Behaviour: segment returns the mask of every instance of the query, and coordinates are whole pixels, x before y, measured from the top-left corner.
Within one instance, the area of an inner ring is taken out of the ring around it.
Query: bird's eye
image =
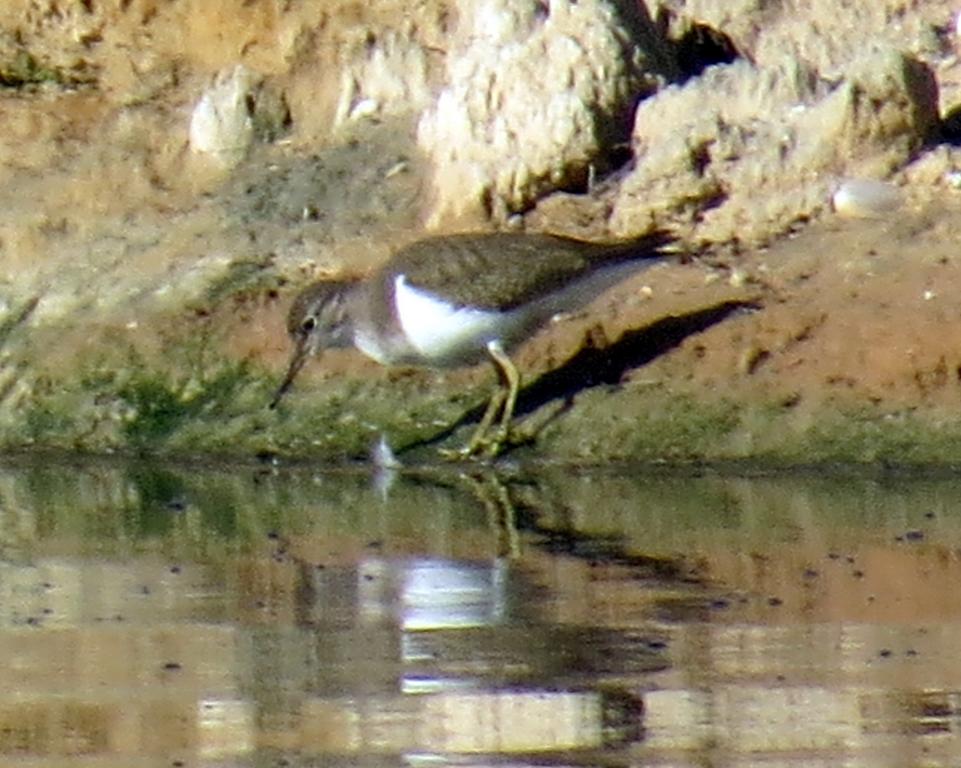
[[[305,333],[310,333],[316,326],[317,322],[315,317],[309,314],[302,322],[301,326],[301,330]]]

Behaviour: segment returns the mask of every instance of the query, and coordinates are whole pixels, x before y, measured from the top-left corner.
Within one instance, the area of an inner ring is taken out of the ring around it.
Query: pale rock
[[[937,47],[938,30],[951,25],[951,20],[936,3],[912,3],[905,0],[783,0],[773,3],[762,0],[643,0],[653,17],[660,13],[669,20],[669,36],[675,39],[682,36],[697,24],[723,33],[741,54],[761,68],[781,66],[786,61],[800,61],[827,79],[837,79],[845,76],[850,63],[861,55],[867,45],[896,48],[924,61],[934,61],[947,53]]]
[[[417,142],[432,161],[435,198],[430,222],[435,226],[443,219],[484,218],[490,214],[502,220],[529,206],[544,193],[586,179],[592,163],[612,139],[612,126],[626,113],[637,94],[651,89],[657,79],[651,72],[656,54],[642,51],[618,17],[612,3],[601,0],[552,0],[548,5],[531,0],[461,0],[461,20],[447,58],[447,83],[430,109],[420,119]],[[650,34],[650,51],[657,48],[655,35]]]
[[[869,49],[850,66],[847,78],[839,83],[826,80],[804,65],[790,60],[771,68],[760,68],[744,60],[707,69],[702,76],[666,90],[638,106],[633,142],[637,166],[620,186],[611,215],[611,231],[624,238],[647,230],[652,219],[663,222],[680,216],[694,223],[698,240],[761,243],[826,207],[832,192],[832,180],[840,176],[883,176],[904,165],[937,125],[937,91],[929,69],[917,61],[891,48]]]
[[[253,141],[254,135],[252,105],[253,76],[244,66],[238,65],[232,69],[219,72],[213,84],[206,90],[198,101],[191,115],[189,130],[189,142],[191,150],[195,153],[208,156],[224,165],[231,166],[242,160]]]

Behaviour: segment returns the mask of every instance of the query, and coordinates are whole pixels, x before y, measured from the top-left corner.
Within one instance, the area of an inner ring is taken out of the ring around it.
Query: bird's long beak
[[[295,378],[305,363],[310,354],[310,345],[308,342],[308,336],[305,335],[297,339],[285,376],[277,390],[269,405],[269,409],[275,409],[284,395],[290,388]]]

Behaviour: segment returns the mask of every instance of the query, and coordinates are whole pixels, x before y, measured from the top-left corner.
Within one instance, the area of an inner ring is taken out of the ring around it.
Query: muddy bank
[[[448,371],[384,370],[352,351],[334,351],[306,369],[281,409],[266,408],[289,353],[282,323],[292,296],[314,278],[373,270],[397,247],[432,232],[524,227],[604,240],[667,226],[693,259],[656,268],[613,289],[585,312],[559,320],[516,354],[529,386],[522,392],[519,457],[573,460],[956,463],[961,460],[961,361],[955,295],[961,275],[953,235],[959,224],[959,156],[952,142],[959,69],[952,8],[940,1],[872,9],[780,8],[751,25],[702,4],[612,4],[436,3],[412,9],[384,2],[363,9],[318,1],[283,10],[270,3],[189,6],[9,4],[0,17],[0,104],[6,128],[0,167],[0,446],[102,452],[275,454],[335,460],[364,456],[380,436],[418,460],[465,439],[491,384],[488,369]],[[843,218],[830,205],[838,180],[856,176],[887,179],[901,202],[872,219]],[[846,43],[851,29],[877,33],[870,51]]]

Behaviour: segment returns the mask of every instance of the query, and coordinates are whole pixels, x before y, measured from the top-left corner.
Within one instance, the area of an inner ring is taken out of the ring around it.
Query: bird
[[[429,236],[400,248],[380,268],[368,276],[320,280],[307,286],[294,298],[287,317],[287,331],[294,346],[286,372],[269,406],[276,408],[308,358],[328,348],[354,347],[380,364],[443,368],[475,364],[487,358],[494,366],[499,380],[473,436],[462,449],[451,454],[457,457],[496,456],[507,441],[522,378],[509,355],[511,349],[531,336],[553,316],[581,308],[614,284],[670,255],[663,249],[674,239],[658,229],[634,240],[598,243],[551,234],[515,232],[465,233]]]

